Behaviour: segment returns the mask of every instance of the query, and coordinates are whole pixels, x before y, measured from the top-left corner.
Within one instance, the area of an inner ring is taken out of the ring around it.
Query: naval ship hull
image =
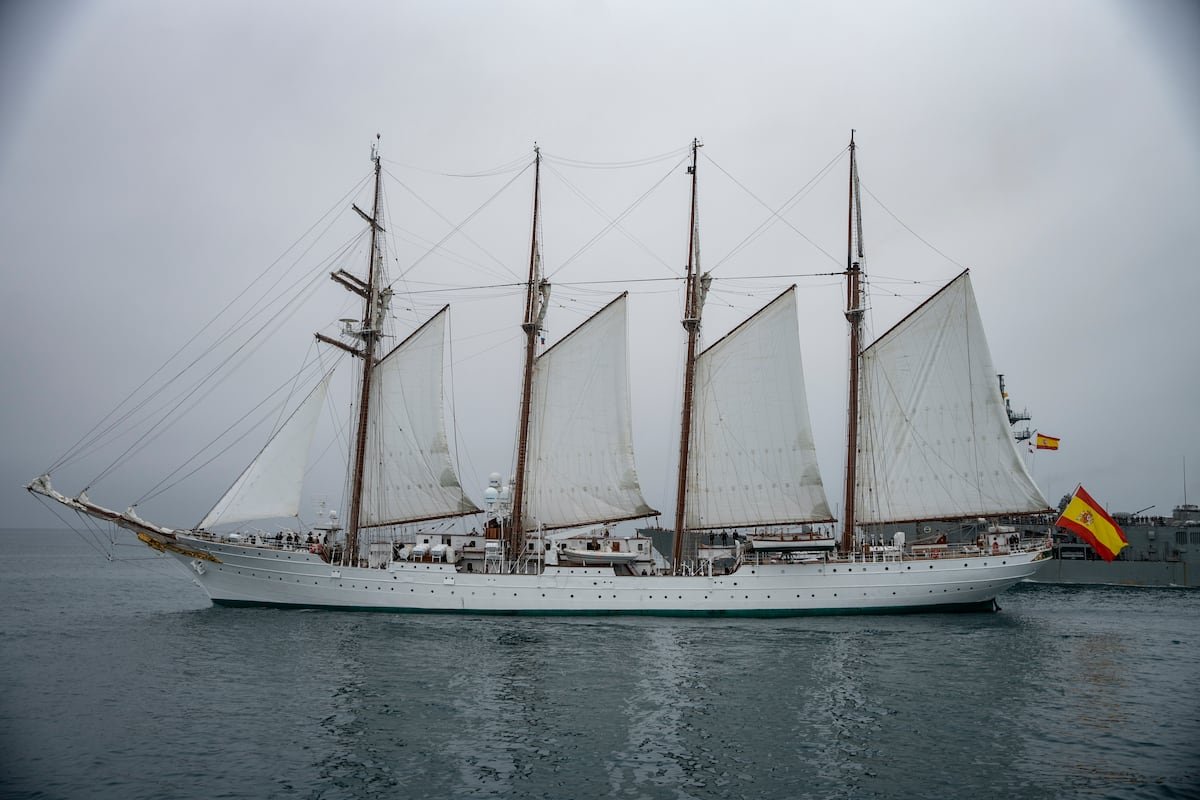
[[[1200,566],[1183,561],[1114,561],[1066,559],[1058,557],[1052,559],[1030,580],[1038,583],[1130,586],[1147,587],[1200,587]]]
[[[1062,530],[1056,532],[1052,558],[1028,580],[1039,583],[1152,587],[1200,587],[1200,519],[1191,507],[1180,507],[1172,517],[1140,518],[1133,522],[1118,514],[1118,520],[1129,544],[1115,560],[1105,563],[1086,542]],[[930,522],[889,527],[887,531],[904,530],[913,542],[944,536],[952,543],[974,541],[984,528],[971,524]],[[1053,521],[1045,517],[1027,521],[1016,517],[1008,522],[1013,529],[1027,536],[1041,532]]]

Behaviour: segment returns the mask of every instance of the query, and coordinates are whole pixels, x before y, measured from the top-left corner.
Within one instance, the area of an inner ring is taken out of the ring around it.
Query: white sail
[[[444,308],[379,361],[372,374],[371,399],[368,408],[367,433],[360,526],[370,527],[474,513],[480,510],[465,496],[451,461],[445,427],[443,382],[445,329],[448,306]]]
[[[320,411],[324,404],[330,375],[326,375],[285,422],[232,486],[203,519],[198,528],[207,529],[220,524],[294,516],[298,514],[303,480],[309,450]]]
[[[858,469],[855,510],[859,523],[892,522],[944,518],[959,518],[1044,511],[1048,505],[1022,463],[1010,428],[968,273],[964,272],[862,352]]]
[[[531,421],[527,449],[524,513],[525,528],[556,528],[635,518],[657,514],[643,499],[634,463],[626,333],[626,297],[624,293],[537,358],[533,380]]]
[[[830,521],[831,515],[820,476],[804,386],[794,286],[698,356],[696,362],[692,430],[687,475],[686,527],[693,529]]]

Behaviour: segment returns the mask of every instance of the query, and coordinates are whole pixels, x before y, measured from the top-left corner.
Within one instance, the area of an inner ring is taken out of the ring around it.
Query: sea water
[[[856,798],[883,797],[962,798],[1200,797],[1200,590],[1019,586],[1000,596],[1000,613],[742,620],[445,616],[214,608],[178,564],[124,539],[115,560],[69,532],[5,531],[0,540],[0,796],[52,798]]]

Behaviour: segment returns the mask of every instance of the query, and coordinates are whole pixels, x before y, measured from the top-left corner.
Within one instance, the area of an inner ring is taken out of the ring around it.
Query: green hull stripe
[[[877,607],[846,609],[752,609],[732,611],[726,610],[507,610],[397,608],[266,602],[220,599],[212,599],[213,604],[225,607],[247,607],[388,613],[447,614],[481,616],[638,616],[671,617],[773,618],[777,617],[940,613],[973,613],[998,611],[999,607],[995,600],[927,606]]]

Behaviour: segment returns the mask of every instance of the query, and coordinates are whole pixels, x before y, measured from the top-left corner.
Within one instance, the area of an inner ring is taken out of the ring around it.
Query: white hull
[[[168,551],[186,566],[215,603],[229,605],[263,605],[387,611],[528,614],[781,615],[832,613],[877,613],[988,607],[997,595],[1015,583],[1033,577],[1045,561],[1046,551],[1028,551],[994,556],[862,562],[744,564],[731,574],[708,576],[617,576],[611,567],[547,566],[540,575],[461,572],[453,564],[396,562],[383,569],[339,567],[306,552],[214,542],[180,535],[177,543],[190,551],[206,552],[220,563]]]

